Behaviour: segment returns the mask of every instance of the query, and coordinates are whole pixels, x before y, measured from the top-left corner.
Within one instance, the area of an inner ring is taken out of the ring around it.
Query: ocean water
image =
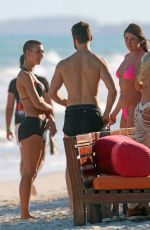
[[[44,36],[17,36],[1,36],[0,39],[0,106],[0,181],[12,180],[16,180],[20,177],[19,173],[19,169],[20,157],[18,145],[16,143],[15,138],[11,142],[6,139],[5,124],[5,109],[7,97],[7,91],[10,80],[17,76],[19,69],[19,58],[22,53],[22,47],[25,41],[32,39],[40,40],[43,44],[45,49],[45,56],[43,61],[40,66],[37,66],[36,73],[46,77],[50,83],[57,63],[62,59],[70,55],[75,51],[73,45],[71,36],[52,37]],[[127,51],[124,45],[124,42],[121,35],[114,35],[110,36],[104,34],[103,36],[95,36],[91,47],[93,51],[102,56],[107,60],[110,65],[110,69],[113,75],[114,81],[118,90],[118,82],[115,76],[115,72],[117,68],[122,61],[124,56]],[[64,118],[64,108],[54,103],[54,107],[58,132],[55,138],[57,145],[57,155],[50,155],[49,144],[47,141],[45,164],[39,173],[42,174],[49,172],[61,171],[65,169],[66,162],[64,149],[63,144],[63,134],[62,130]],[[100,98],[101,102],[100,105],[103,112],[105,107],[107,91],[106,90],[102,83],[100,83]],[[113,127],[115,128],[119,128],[119,122]],[[14,117],[12,123],[12,128],[14,128]],[[64,87],[62,93],[66,94]]]

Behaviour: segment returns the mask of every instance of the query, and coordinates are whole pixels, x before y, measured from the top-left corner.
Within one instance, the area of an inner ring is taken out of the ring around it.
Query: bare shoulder
[[[29,72],[21,70],[18,75],[17,78],[17,84],[22,84],[23,81],[23,83],[27,82],[32,81],[32,78]]]
[[[94,61],[96,61],[103,64],[104,62],[105,64],[105,59],[101,56],[98,54],[91,52],[90,52],[92,57],[96,60]]]
[[[99,55],[95,54],[92,55],[94,55],[96,60],[98,63],[100,67],[108,67],[109,68],[110,67],[108,61],[106,59]]]
[[[56,70],[61,70],[61,68],[65,65],[66,61],[66,59],[64,59],[59,62],[58,63],[56,66]]]
[[[64,68],[74,59],[75,55],[75,54],[72,55],[62,60],[57,64],[56,68],[59,72],[60,71]]]
[[[65,65],[69,63],[73,60],[74,60],[75,56],[76,58],[77,53],[77,52],[69,56],[63,60],[62,59],[62,64]]]
[[[125,60],[131,57],[131,54],[129,53],[127,53],[124,58],[124,60]]]

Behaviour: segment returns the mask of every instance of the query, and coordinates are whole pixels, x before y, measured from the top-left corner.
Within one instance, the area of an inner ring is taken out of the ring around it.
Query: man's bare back
[[[93,104],[99,108],[98,88],[100,80],[104,81],[105,86],[108,91],[106,106],[103,116],[104,122],[107,123],[109,122],[109,114],[115,100],[116,95],[116,91],[114,83],[111,74],[105,61],[100,57],[99,57],[90,50],[90,45],[92,40],[92,36],[89,32],[87,27],[85,30],[84,25],[87,24],[82,22],[74,25],[81,28],[81,34],[77,37],[73,35],[74,45],[77,50],[74,54],[65,59],[58,63],[50,86],[50,95],[53,100],[57,103],[67,107],[71,105],[86,104]],[[68,94],[68,98],[66,99],[60,94],[59,90],[64,83]],[[86,33],[87,39],[88,40],[84,41],[85,37],[84,37]],[[82,40],[82,34],[83,36],[83,41],[79,41]],[[78,34],[78,27],[77,32]]]
[[[101,76],[101,72],[105,69],[105,65],[100,58],[99,58],[89,50],[80,50],[68,58],[61,62],[59,66],[63,82],[67,90],[68,94],[68,101],[67,105],[80,104],[94,104],[98,106],[99,106],[97,97],[98,95],[98,86]],[[110,86],[109,81],[113,84],[109,76],[109,73],[106,72],[105,76],[102,75],[103,80],[104,80],[108,87]]]
[[[103,59],[97,56],[89,50],[83,48],[71,56],[64,60],[63,60],[57,65],[55,73],[53,78],[51,84],[50,92],[53,99],[60,104],[66,106],[78,104],[94,104],[99,107],[98,90],[100,79],[104,81],[106,87],[109,92],[109,99],[106,108],[107,115],[110,111],[115,98],[116,93],[114,83],[106,63]],[[68,94],[67,104],[63,98],[61,102],[55,95],[56,90],[64,83]]]
[[[74,46],[77,51],[72,55],[66,59],[60,62],[57,66],[52,80],[50,86],[50,95],[53,100],[59,104],[66,107],[64,123],[63,131],[65,135],[70,136],[92,132],[97,132],[103,129],[109,122],[109,114],[115,100],[116,95],[116,91],[114,83],[111,75],[105,62],[100,58],[90,51],[90,44],[92,40],[91,32],[88,24],[83,22],[79,22],[72,27],[72,31]],[[106,106],[105,110],[102,117],[101,111],[99,107],[98,90],[100,79],[103,80],[108,91]],[[68,172],[66,169],[66,180],[70,201],[72,204],[72,190],[70,185],[70,181]],[[68,98],[64,98],[60,93],[59,90],[64,83],[68,94]]]

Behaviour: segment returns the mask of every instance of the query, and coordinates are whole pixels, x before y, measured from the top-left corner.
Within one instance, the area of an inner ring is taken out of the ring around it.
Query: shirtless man
[[[73,38],[74,46],[77,51],[75,53],[64,60],[60,61],[57,66],[53,77],[50,86],[50,97],[57,103],[66,107],[64,127],[63,129],[65,136],[72,136],[85,133],[99,131],[106,125],[109,123],[109,115],[114,102],[116,97],[116,91],[114,83],[110,72],[106,63],[102,58],[91,52],[90,46],[92,39],[92,35],[88,24],[84,22],[79,22],[72,27],[72,34]],[[107,101],[105,110],[102,117],[99,107],[98,90],[98,86],[101,78],[102,79],[108,91]],[[66,100],[59,92],[59,90],[64,83],[68,94],[68,98]],[[69,188],[68,179],[70,178],[66,178],[67,182],[68,190]],[[68,195],[71,196],[71,193]]]
[[[77,51],[75,53],[64,60],[60,61],[57,66],[52,80],[50,86],[50,95],[53,100],[57,103],[66,107],[65,121],[63,130],[65,135],[72,136],[89,132],[100,131],[104,126],[108,124],[109,120],[109,114],[115,100],[116,94],[116,89],[107,65],[105,61],[100,57],[99,57],[90,50],[90,46],[92,39],[92,35],[88,24],[83,22],[79,22],[72,27],[72,31],[74,46]],[[105,111],[102,117],[99,107],[98,92],[98,86],[101,78],[103,80],[108,91],[107,101]],[[65,99],[58,91],[64,82],[68,95],[68,99]]]

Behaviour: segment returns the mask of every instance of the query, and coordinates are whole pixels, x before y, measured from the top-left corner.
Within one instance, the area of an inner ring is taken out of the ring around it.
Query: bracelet
[[[11,130],[11,128],[9,127],[5,129],[7,130],[5,131],[10,132]]]

